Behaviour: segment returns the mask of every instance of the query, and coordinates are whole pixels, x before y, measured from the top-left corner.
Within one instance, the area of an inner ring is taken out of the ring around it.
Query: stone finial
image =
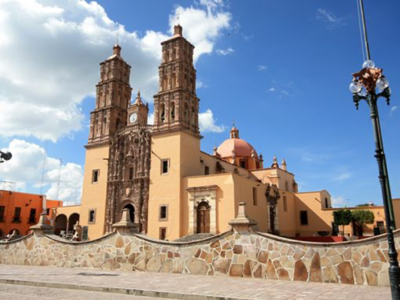
[[[213,151],[213,155],[216,156],[217,156],[217,155],[218,151],[217,153],[218,149],[216,146],[214,146]]]
[[[45,233],[51,233],[53,228],[53,227],[47,224],[46,223],[46,213],[44,212],[40,215],[39,222],[35,225],[34,225],[29,228],[37,235],[42,235]]]
[[[134,104],[137,105],[144,105],[143,101],[142,103],[141,97],[140,90],[139,90]]]
[[[256,228],[257,224],[256,220],[251,219],[246,216],[245,207],[246,203],[240,201],[239,205],[237,217],[229,222],[229,224],[235,231],[240,232],[250,232],[251,230]]]
[[[120,56],[121,51],[121,47],[117,44],[116,43],[113,47],[113,54],[119,56]]]
[[[285,171],[287,171],[287,164],[285,159],[283,159],[281,163],[281,169]]]
[[[279,164],[278,164],[276,156],[274,156],[273,161],[273,165],[272,163],[271,168],[279,168]]]
[[[181,36],[182,36],[183,31],[182,26],[181,27],[178,23],[178,25],[175,25],[174,28],[174,35]]]
[[[121,220],[117,223],[113,224],[112,227],[121,233],[131,232],[135,233],[139,233],[139,224],[136,224],[131,221],[129,213],[129,209],[125,208],[124,210],[123,208]]]

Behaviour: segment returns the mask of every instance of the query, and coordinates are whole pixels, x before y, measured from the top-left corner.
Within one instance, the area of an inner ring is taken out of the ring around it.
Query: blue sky
[[[92,27],[74,37],[62,30],[59,24],[47,20],[44,32],[29,32],[37,39],[26,45],[39,53],[36,57],[30,56],[28,47],[21,51],[13,51],[13,38],[7,43],[0,43],[0,54],[9,53],[8,60],[18,63],[36,59],[40,62],[52,61],[42,67],[50,73],[58,71],[49,81],[38,81],[36,87],[57,96],[45,102],[37,95],[37,106],[32,107],[31,113],[36,114],[35,108],[48,105],[53,109],[43,116],[73,120],[59,126],[46,123],[45,130],[35,127],[44,117],[25,122],[15,109],[3,117],[14,126],[0,125],[0,148],[10,148],[10,143],[18,139],[20,148],[25,141],[25,150],[37,145],[36,170],[40,159],[40,149],[45,149],[50,160],[47,165],[43,188],[39,186],[41,175],[32,171],[32,176],[20,176],[26,166],[10,162],[0,165],[0,179],[21,182],[20,189],[31,192],[48,192],[53,198],[58,169],[56,159],[63,159],[61,186],[63,200],[74,202],[79,192],[79,181],[70,177],[82,171],[85,157],[84,146],[87,141],[89,112],[94,108],[93,94],[99,77],[98,64],[111,54],[113,26],[124,25],[120,40],[123,56],[132,66],[132,88],[145,90],[145,99],[150,102],[154,81],[146,80],[156,73],[158,61],[139,57],[131,35],[140,40],[145,53],[157,51],[158,40],[167,35],[178,14],[184,29],[184,35],[200,24],[188,17],[192,11],[202,11],[216,24],[203,29],[211,32],[204,39],[212,44],[212,50],[204,48],[196,61],[201,113],[212,112],[211,122],[203,133],[202,149],[209,153],[229,136],[229,131],[233,120],[240,131],[240,137],[252,144],[258,152],[263,154],[265,166],[269,166],[275,154],[279,160],[286,159],[289,171],[294,173],[302,191],[328,190],[339,206],[370,202],[381,204],[381,198],[371,122],[367,105],[362,103],[358,112],[354,107],[348,86],[352,79],[351,74],[361,69],[363,59],[358,22],[356,0],[259,1],[215,0],[187,1],[153,0],[139,1],[121,0],[117,1],[103,0],[83,11],[73,1],[69,0],[60,19],[81,24],[85,14],[107,15],[113,23],[104,25],[109,32]],[[393,197],[400,198],[400,168],[399,151],[400,105],[399,100],[400,82],[398,54],[400,50],[398,15],[400,11],[400,1],[388,0],[383,3],[371,0],[364,0],[372,58],[389,80],[393,95],[389,108],[382,100],[379,107]],[[81,93],[71,94],[73,109],[67,117],[56,110],[67,111],[60,103],[70,101],[56,95],[63,90],[72,92],[77,84]],[[23,37],[30,28],[11,24],[7,27],[9,36]],[[36,68],[15,73],[14,82],[23,74],[21,81],[44,74]],[[12,89],[7,86],[0,100],[0,104],[7,105],[13,103]],[[55,6],[58,2],[29,0],[41,5],[40,9]],[[0,69],[0,85],[10,85],[4,78],[8,74]],[[71,40],[63,49],[57,39]],[[48,47],[36,48],[42,38]],[[33,28],[44,28],[35,18]],[[91,37],[95,37],[88,47],[84,42]],[[8,6],[8,13],[12,15],[14,7]],[[29,95],[23,94],[25,101],[29,103]],[[53,133],[45,137],[46,128]],[[93,75],[87,77],[84,70]]]

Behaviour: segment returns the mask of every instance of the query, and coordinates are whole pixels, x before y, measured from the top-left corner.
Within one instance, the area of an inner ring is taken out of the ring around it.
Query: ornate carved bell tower
[[[127,110],[131,97],[131,88],[129,83],[130,71],[130,65],[125,62],[120,55],[121,49],[120,45],[114,45],[113,50],[113,54],[106,60],[100,64],[100,72],[101,70],[100,81],[96,87],[96,104],[95,108],[91,113],[90,129],[88,145],[106,142],[121,128],[126,125],[127,115]]]
[[[154,97],[155,118],[153,130],[154,135],[167,132],[183,130],[199,137],[198,117],[199,103],[199,99],[196,95],[196,71],[193,65],[193,54],[194,46],[185,39],[182,35],[182,27],[178,25],[174,27],[174,34],[172,38],[162,42],[162,62],[159,68],[159,91]]]

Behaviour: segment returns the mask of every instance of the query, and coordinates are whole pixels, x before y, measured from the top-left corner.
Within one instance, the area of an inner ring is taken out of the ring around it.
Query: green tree
[[[374,213],[369,210],[356,210],[352,212],[352,214],[353,220],[357,222],[358,224],[362,226],[366,224],[373,224],[375,220]]]
[[[347,224],[348,226],[352,220],[352,213],[350,210],[346,209],[342,209],[333,212],[334,221],[335,225],[342,226],[342,233],[344,236],[344,228]]]

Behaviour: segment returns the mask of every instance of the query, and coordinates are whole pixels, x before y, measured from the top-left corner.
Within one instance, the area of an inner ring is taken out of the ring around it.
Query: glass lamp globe
[[[381,91],[385,90],[388,86],[389,88],[389,81],[384,77],[382,77],[378,79],[376,83],[376,87]]]
[[[349,86],[349,90],[354,94],[355,94],[359,93],[362,89],[362,87],[360,83],[355,81],[353,81]]]
[[[363,64],[363,66],[361,67],[366,68],[375,68],[375,63],[371,60],[366,60]]]
[[[366,90],[364,89],[363,89],[357,94],[360,96],[364,96],[364,98],[367,94]]]

